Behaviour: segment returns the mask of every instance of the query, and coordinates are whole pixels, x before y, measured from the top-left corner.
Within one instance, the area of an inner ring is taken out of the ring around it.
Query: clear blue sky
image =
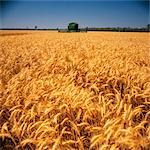
[[[0,22],[1,21],[0,27],[19,28],[27,28],[25,27],[33,28],[36,24],[40,28],[66,28],[69,22],[78,22],[80,27],[119,27],[117,26],[124,27],[141,27],[146,26],[149,22],[149,1],[138,1],[134,0],[122,1],[91,1],[62,1],[40,1],[36,0],[32,1],[27,0],[25,1],[21,0],[13,1],[5,1],[7,0],[1,2],[1,6],[0,10],[1,16]]]

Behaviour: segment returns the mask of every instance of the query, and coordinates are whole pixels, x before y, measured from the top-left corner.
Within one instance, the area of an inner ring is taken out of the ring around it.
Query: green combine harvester
[[[80,29],[78,28],[78,24],[74,22],[71,22],[70,24],[69,22],[68,29],[63,29],[59,30],[58,28],[58,32],[87,32],[87,28],[83,29]]]

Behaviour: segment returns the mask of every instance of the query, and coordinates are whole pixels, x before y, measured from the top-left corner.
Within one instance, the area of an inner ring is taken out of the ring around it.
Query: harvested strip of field
[[[32,31],[28,30],[30,31],[26,30],[0,30],[0,36],[12,36],[23,35],[30,34],[33,33],[31,34],[35,33],[39,33],[36,31]]]
[[[24,35],[29,33],[3,33],[1,34],[0,35],[1,36],[9,36],[20,35]]]
[[[19,36],[6,36],[0,37],[0,106],[0,144],[3,149],[11,148],[30,149],[34,149],[41,150],[45,149],[60,150],[85,149],[96,150],[100,149],[104,150],[113,149],[127,149],[140,150],[144,149],[148,150],[150,146],[150,55],[149,48],[148,33],[123,33],[99,32],[77,33],[38,32],[33,32],[37,34],[31,34]]]

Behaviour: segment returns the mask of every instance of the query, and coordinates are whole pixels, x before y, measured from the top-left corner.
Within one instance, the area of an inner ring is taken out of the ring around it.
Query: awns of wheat
[[[16,34],[10,33],[0,38],[0,124],[0,150],[6,150],[15,149],[22,150],[26,149],[33,150],[103,150],[148,150],[150,146],[150,57],[147,33],[113,33],[109,32],[105,33],[101,32],[78,33],[30,32],[27,34],[19,34],[16,30]]]

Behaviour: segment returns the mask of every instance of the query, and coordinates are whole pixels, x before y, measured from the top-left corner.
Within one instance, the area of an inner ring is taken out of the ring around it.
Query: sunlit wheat
[[[17,31],[1,31],[5,36],[0,36],[0,130],[0,149],[57,150],[122,150],[130,149],[137,150],[148,150],[150,147],[150,50],[148,38],[148,33],[95,32],[81,33],[70,33],[44,32],[40,31],[35,32]]]

